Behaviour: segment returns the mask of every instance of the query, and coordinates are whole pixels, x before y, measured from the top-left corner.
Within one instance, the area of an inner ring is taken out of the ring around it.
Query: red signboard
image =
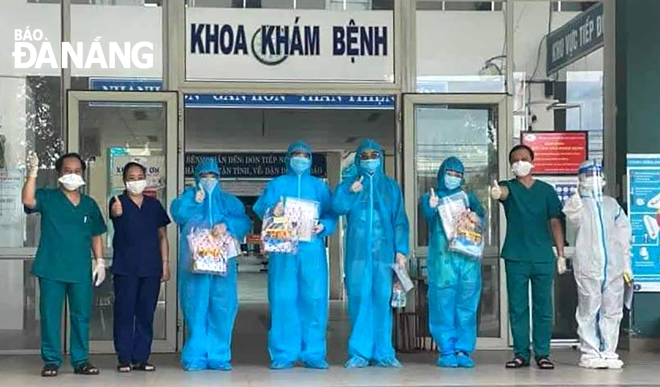
[[[521,143],[528,146],[535,152],[533,173],[537,175],[576,175],[580,164],[588,158],[588,132],[584,131],[568,131],[562,132],[547,131],[543,132],[525,132],[521,133]]]

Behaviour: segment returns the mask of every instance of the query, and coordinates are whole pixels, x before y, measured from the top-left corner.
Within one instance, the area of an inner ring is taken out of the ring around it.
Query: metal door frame
[[[411,251],[416,256],[427,257],[427,248],[418,248],[417,243],[417,207],[418,199],[423,193],[417,192],[417,174],[415,166],[416,133],[414,108],[421,105],[450,105],[454,104],[469,105],[496,105],[498,109],[498,125],[497,140],[499,168],[498,168],[500,180],[509,179],[508,156],[508,151],[512,145],[513,133],[509,108],[511,99],[505,94],[403,94],[404,157],[404,188],[406,208],[411,224],[410,231]],[[500,338],[477,338],[477,349],[505,349],[509,347],[508,299],[506,289],[506,280],[504,262],[500,260],[499,271],[500,323]],[[500,239],[500,249],[504,240],[506,223],[503,210],[500,205],[499,229]]]
[[[178,131],[178,92],[121,92],[99,91],[80,91],[68,90],[67,97],[68,123],[66,137],[67,151],[75,152],[80,150],[79,106],[80,102],[88,102],[157,103],[163,103],[166,110],[166,150],[167,183],[166,194],[167,200],[172,200],[177,197],[179,180],[179,156],[178,152],[180,147]],[[177,315],[178,311],[177,286],[178,235],[176,225],[170,224],[167,230],[170,247],[170,254],[171,280],[165,285],[166,299],[165,340],[154,340],[152,349],[153,353],[171,353],[177,351]],[[113,341],[106,341],[90,340],[90,353],[115,353]],[[107,259],[110,254],[110,248],[105,246],[104,255]],[[67,338],[65,348],[69,351],[70,344]],[[170,203],[162,203],[167,208]],[[99,203],[99,205],[106,205],[106,203]],[[67,316],[67,327],[69,322]]]

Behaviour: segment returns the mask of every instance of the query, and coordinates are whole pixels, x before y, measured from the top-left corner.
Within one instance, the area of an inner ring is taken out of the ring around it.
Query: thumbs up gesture
[[[273,211],[273,215],[277,217],[283,216],[284,214],[284,198],[280,196],[280,200]]]
[[[437,208],[439,204],[439,199],[435,192],[433,188],[431,188],[431,194],[429,200],[429,206],[433,209]]]
[[[205,197],[205,193],[203,189],[198,189],[198,190],[196,194],[195,199],[197,203],[201,203],[204,201]]]
[[[39,159],[36,153],[34,152],[30,152],[27,159],[27,173],[29,177],[37,177],[39,168]]]
[[[490,194],[491,198],[495,200],[499,200],[502,196],[502,190],[497,181],[495,180],[492,185],[490,189]]]
[[[122,216],[123,212],[123,208],[121,202],[118,197],[119,196],[114,196],[114,201],[112,205],[111,212],[112,217],[118,217]]]
[[[356,180],[351,186],[351,192],[356,193],[358,193],[362,191],[363,189],[363,184],[364,176],[361,176],[360,179]]]

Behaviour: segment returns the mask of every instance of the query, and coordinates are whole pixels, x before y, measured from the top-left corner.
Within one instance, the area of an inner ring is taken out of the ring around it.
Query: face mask
[[[449,190],[453,190],[459,188],[462,182],[462,178],[450,175],[445,175],[444,181],[445,183],[445,187]]]
[[[290,163],[291,167],[297,174],[301,174],[308,170],[310,168],[311,164],[311,160],[309,158],[303,157],[298,157],[300,156],[291,158]]]
[[[526,176],[530,174],[533,166],[530,162],[524,161],[519,161],[512,164],[512,172],[518,177],[522,177]]]
[[[74,174],[68,174],[59,178],[58,180],[66,190],[70,191],[74,191],[86,184],[80,175]]]
[[[132,181],[126,182],[126,187],[129,193],[136,195],[140,195],[145,189],[147,185],[147,184],[146,180],[139,180],[137,181]]]
[[[205,190],[206,193],[211,194],[214,190],[218,184],[218,180],[215,178],[202,178],[200,182],[201,187]]]
[[[369,174],[373,174],[377,171],[381,164],[381,160],[379,159],[372,159],[370,160],[365,160],[361,161],[361,167],[366,170]]]

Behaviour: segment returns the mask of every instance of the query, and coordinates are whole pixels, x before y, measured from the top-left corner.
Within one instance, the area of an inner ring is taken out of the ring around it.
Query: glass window
[[[30,274],[33,260],[24,260],[2,259],[0,263],[0,301],[3,311],[0,317],[0,351],[35,350],[40,349],[39,304],[39,288],[37,284],[37,278]]]
[[[492,93],[505,91],[505,16],[500,3],[496,8],[493,2],[446,2],[428,1],[416,1],[417,57],[417,92],[442,93],[466,93],[471,92]],[[468,12],[467,11],[486,10],[494,12]]]
[[[25,175],[25,162],[28,151],[36,151],[41,161],[41,169],[37,181],[39,187],[56,186],[56,175],[53,164],[63,150],[61,121],[60,84],[60,9],[59,2],[44,4],[27,3],[23,0],[7,0],[0,2],[0,14],[13,16],[0,22],[0,36],[13,38],[0,39],[0,53],[15,53],[15,43],[23,43],[23,48],[16,50],[22,57],[16,59],[10,55],[0,56],[0,247],[36,247],[39,239],[39,215],[25,216],[21,202],[21,191]],[[37,54],[50,48],[53,55],[46,56],[55,63],[38,60]],[[29,48],[33,48],[35,55],[30,54]]]
[[[98,0],[73,3],[71,7],[71,44],[74,49],[81,47],[80,51],[76,51],[81,57],[80,62],[75,63],[72,57],[71,86],[73,90],[151,91],[162,90],[163,67],[162,62],[162,9],[160,1],[130,0]],[[95,44],[100,44],[103,57],[96,61],[90,59]]]
[[[186,6],[191,7],[233,8],[252,8],[275,9],[298,9],[343,11],[376,10],[394,10],[394,0],[186,0]]]

